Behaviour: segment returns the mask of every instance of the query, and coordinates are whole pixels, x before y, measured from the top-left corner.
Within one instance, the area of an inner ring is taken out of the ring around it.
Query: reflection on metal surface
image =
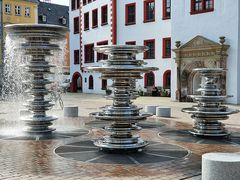
[[[230,96],[222,96],[221,91],[219,87],[218,80],[222,74],[227,70],[219,68],[199,68],[194,70],[200,74],[202,78],[202,82],[198,91],[201,92],[201,95],[192,95],[190,97],[199,104],[190,108],[183,108],[182,111],[188,113],[192,114],[192,118],[194,119],[194,123],[193,130],[189,131],[194,135],[205,136],[225,136],[229,134],[224,127],[223,123],[219,122],[219,120],[224,120],[228,119],[228,115],[239,112],[238,110],[229,109],[221,104]]]
[[[87,67],[86,70],[90,71],[94,71],[102,73],[101,78],[104,79],[111,79],[113,82],[112,86],[113,90],[113,94],[106,97],[113,100],[113,104],[103,108],[103,112],[92,113],[96,119],[101,120],[109,121],[114,122],[109,126],[105,129],[110,132],[110,135],[105,136],[101,139],[97,140],[94,144],[99,147],[103,149],[114,150],[137,150],[141,149],[149,143],[144,141],[137,135],[133,135],[133,131],[140,129],[134,124],[140,121],[144,120],[152,114],[142,114],[139,112],[141,109],[134,105],[131,101],[139,96],[135,92],[136,79],[141,79],[141,73],[144,73],[156,70],[159,68],[148,67],[144,67],[144,60],[135,60],[134,58],[136,54],[146,51],[147,47],[144,46],[118,45],[115,46],[100,46],[95,48],[96,52],[107,54],[109,59],[101,62],[104,64],[100,67]]]
[[[36,134],[41,134],[50,133],[56,129],[48,127],[51,126],[53,121],[57,119],[56,117],[46,115],[46,111],[50,109],[53,105],[50,100],[43,98],[50,92],[46,88],[46,84],[50,84],[53,82],[46,78],[46,75],[51,73],[49,69],[55,66],[51,64],[50,65],[47,59],[48,57],[53,56],[53,51],[57,51],[61,50],[58,44],[57,44],[59,40],[63,40],[66,36],[67,28],[59,26],[53,25],[24,24],[18,24],[14,25],[7,25],[6,29],[8,36],[18,43],[17,48],[24,51],[24,55],[29,57],[30,60],[24,67],[28,73],[32,76],[31,80],[27,82],[30,86],[30,90],[27,92],[34,98],[30,100],[24,105],[32,112],[31,116],[21,118],[23,119],[28,127],[25,132]]]

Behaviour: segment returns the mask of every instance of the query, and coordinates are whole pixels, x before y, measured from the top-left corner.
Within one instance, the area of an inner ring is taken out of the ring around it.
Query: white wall
[[[117,6],[117,28],[118,44],[125,44],[126,41],[136,41],[136,45],[144,45],[144,40],[155,39],[155,59],[148,59],[144,61],[148,63],[146,66],[157,67],[160,69],[154,72],[155,74],[155,86],[163,86],[163,75],[165,71],[171,69],[171,58],[162,58],[162,38],[171,37],[171,19],[167,20],[162,20],[162,1],[156,0],[155,3],[155,22],[143,23],[144,20],[143,1],[135,0],[126,0],[122,1],[118,1]],[[134,25],[125,26],[125,5],[134,2],[136,3],[136,24]],[[144,80],[142,79],[137,82],[137,87],[140,85],[143,89],[144,85]],[[143,54],[137,56],[138,59],[143,59]]]
[[[84,6],[83,5],[82,12],[82,41],[82,51],[83,63],[83,67],[94,66],[100,66],[97,62],[97,52],[95,52],[94,57],[95,58],[94,63],[84,63],[84,45],[94,43],[94,46],[96,46],[98,41],[99,42],[107,40],[108,40],[108,44],[111,44],[111,1],[109,0],[98,0],[91,3]],[[102,84],[102,80],[100,79],[100,75],[99,73],[89,72],[84,72],[83,75],[83,92],[88,93],[105,93],[105,91],[101,90]],[[101,24],[101,7],[105,5],[108,5],[108,24],[103,26]],[[98,27],[93,29],[92,28],[92,10],[96,9],[97,7],[98,9]],[[89,12],[89,30],[85,31],[84,30],[84,13],[87,13],[85,12]],[[90,75],[92,75],[94,79],[94,89],[88,89],[88,79]],[[87,78],[87,82],[85,84],[85,78]]]
[[[76,50],[80,48],[80,35],[78,34],[74,34],[74,19],[75,17],[79,17],[79,9],[77,9],[73,11],[71,9],[71,2],[70,0],[69,11],[69,18],[70,38],[70,79],[72,79],[72,75],[76,72],[79,72],[80,68],[80,65],[78,64],[74,64],[74,50]]]
[[[240,103],[240,96],[238,90],[240,87],[239,73],[240,69],[239,64],[240,51],[239,46],[239,27],[239,16],[238,12],[239,6],[239,0],[214,0],[214,11],[200,14],[190,15],[190,0],[182,0],[180,4],[178,0],[172,0],[172,32],[171,30],[172,38],[172,48],[174,48],[175,41],[179,41],[183,44],[187,42],[197,35],[201,35],[207,38],[216,42],[219,42],[219,36],[226,36],[226,44],[229,44],[231,46],[228,51],[229,56],[227,60],[227,94],[235,96],[229,99],[229,103]],[[172,68],[172,96],[175,97],[176,85],[176,65],[173,61]]]

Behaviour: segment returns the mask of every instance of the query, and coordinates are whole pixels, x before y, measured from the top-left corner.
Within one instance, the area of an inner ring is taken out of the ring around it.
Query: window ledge
[[[137,23],[135,22],[131,22],[129,23],[125,23],[125,26],[135,25]]]
[[[147,60],[154,60],[156,58],[154,57],[149,57],[151,58],[145,57],[142,59]]]
[[[79,34],[79,32],[74,32],[74,34]]]
[[[171,58],[171,56],[162,56],[163,59],[167,59]]]
[[[92,29],[94,29],[98,27],[98,25],[94,25],[96,26],[92,26]]]
[[[85,28],[84,31],[88,31],[89,29],[90,28]]]
[[[212,12],[215,10],[213,9],[209,9],[209,10],[195,11],[191,11],[190,14],[192,15],[205,13]]]
[[[146,23],[155,22],[155,19],[150,19],[152,20],[145,20],[142,22]]]
[[[171,19],[171,17],[163,17],[162,20],[167,20]]]
[[[108,22],[104,22],[106,23],[102,23],[101,26],[109,25],[108,24]]]

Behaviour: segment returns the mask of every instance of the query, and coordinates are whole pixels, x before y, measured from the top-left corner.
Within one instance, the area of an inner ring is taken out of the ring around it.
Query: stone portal
[[[187,96],[191,94],[196,94],[195,90],[197,90],[201,81],[199,76],[196,71],[193,71],[193,69],[198,68],[226,68],[227,51],[230,46],[225,44],[225,37],[219,37],[219,43],[213,41],[201,36],[197,36],[185,44],[181,45],[181,42],[179,41],[176,42],[176,49],[173,50],[176,54],[175,62],[177,63],[177,82],[176,99],[179,101],[192,101]],[[223,92],[221,93],[225,94],[226,75],[224,73],[219,83]]]

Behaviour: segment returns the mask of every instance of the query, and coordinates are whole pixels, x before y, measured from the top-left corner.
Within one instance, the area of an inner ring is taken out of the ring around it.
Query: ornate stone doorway
[[[175,62],[177,63],[177,82],[176,99],[180,101],[188,101],[187,95],[196,94],[196,90],[198,87],[199,79],[197,74],[192,69],[199,68],[226,68],[227,51],[230,46],[224,44],[225,41],[225,37],[220,37],[219,43],[213,41],[201,36],[197,36],[182,46],[180,41],[176,41],[176,49],[173,50],[176,54]],[[221,85],[225,91],[225,74],[221,79]]]

